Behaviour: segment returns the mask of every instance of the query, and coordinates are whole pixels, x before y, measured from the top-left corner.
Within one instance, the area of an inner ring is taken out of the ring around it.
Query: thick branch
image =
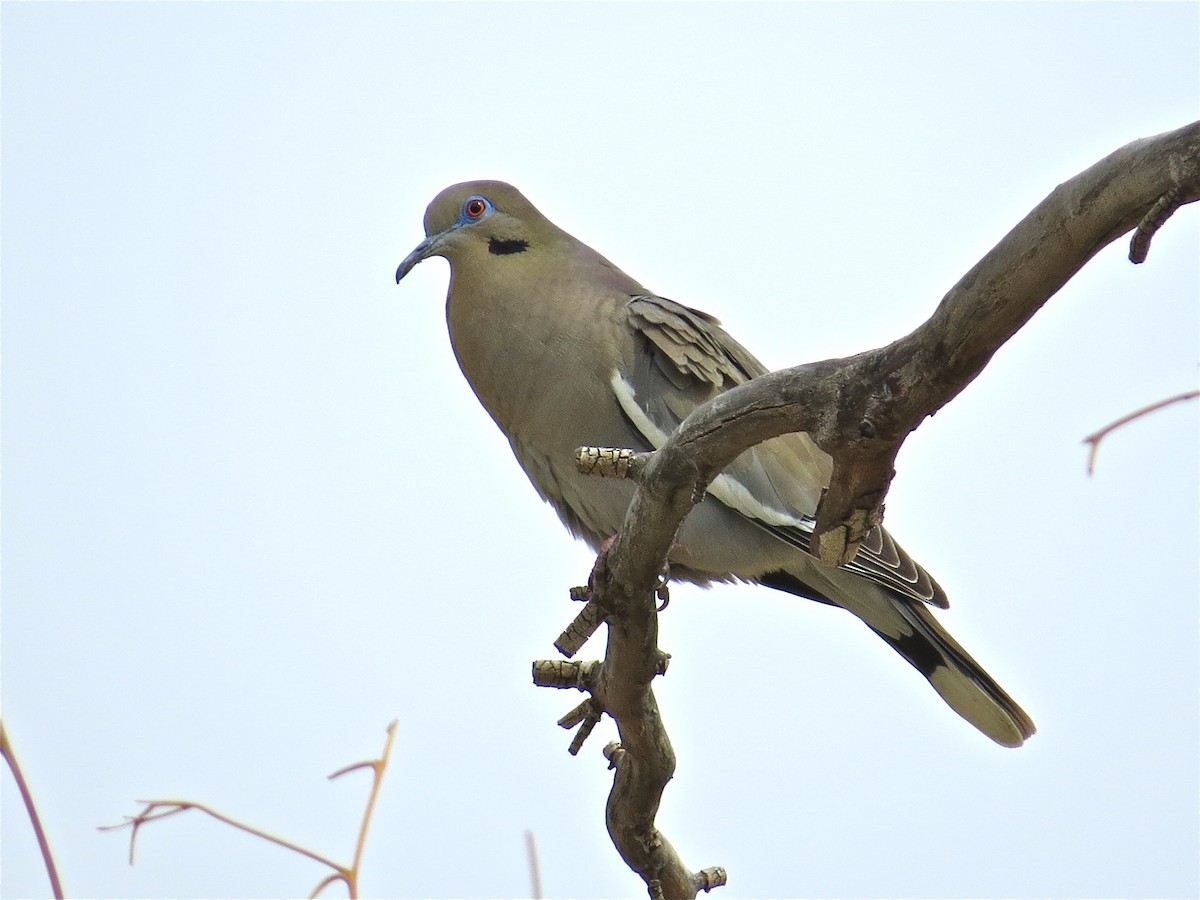
[[[1200,200],[1200,122],[1178,130],[1129,144],[1056,188],[951,289],[926,323],[888,346],[844,359],[824,361],[772,373],[723,394],[691,415],[647,465],[643,503],[652,502],[656,510],[646,513],[661,521],[650,535],[650,554],[670,545],[661,541],[678,528],[677,515],[686,514],[690,498],[745,449],[779,434],[803,430],[834,459],[833,480],[817,511],[813,545],[824,562],[847,563],[868,531],[880,520],[896,454],[910,431],[952,399],[981,372],[993,355],[1100,249],[1141,224],[1163,197],[1174,191],[1173,206]]]
[[[926,324],[888,346],[844,359],[813,363],[767,375],[722,394],[690,415],[658,451],[637,461],[626,474],[640,482],[617,539],[598,560],[590,598],[605,611],[609,641],[593,697],[616,720],[622,742],[609,755],[617,770],[607,812],[610,835],[625,861],[664,897],[691,897],[710,886],[705,873],[691,874],[653,825],[662,791],[674,772],[674,756],[650,685],[658,656],[654,587],[680,524],[714,477],[745,449],[781,434],[803,430],[834,459],[832,481],[818,508],[812,546],[823,562],[848,563],[865,535],[878,523],[899,447],[910,432],[959,393],[984,368],[994,353],[1101,248],[1146,221],[1139,234],[1150,234],[1163,220],[1161,199],[1171,193],[1170,208],[1200,199],[1200,122],[1184,128],[1127,145],[1055,189],[950,290]]]

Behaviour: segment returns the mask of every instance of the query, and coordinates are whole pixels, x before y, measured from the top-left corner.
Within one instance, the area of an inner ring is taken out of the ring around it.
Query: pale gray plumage
[[[620,527],[634,488],[630,482],[585,477],[574,470],[574,449],[581,446],[656,449],[694,408],[718,393],[768,371],[709,315],[654,295],[593,250],[552,224],[512,186],[494,180],[452,185],[431,201],[424,218],[426,239],[399,265],[397,283],[422,259],[443,255],[452,266],[446,312],[451,340],[461,368],[481,402],[507,436],[519,462],[541,496],[552,505],[571,532],[596,547]],[[806,552],[812,514],[831,473],[831,461],[803,433],[775,438],[742,454],[713,482],[705,498],[686,518],[670,557],[671,577],[701,583],[734,580],[755,582],[851,610],[915,666],[953,709],[1001,745],[1018,746],[1035,731],[1031,719],[938,624],[925,604],[946,607],[945,592],[882,528],[875,529],[848,567],[825,567]]]

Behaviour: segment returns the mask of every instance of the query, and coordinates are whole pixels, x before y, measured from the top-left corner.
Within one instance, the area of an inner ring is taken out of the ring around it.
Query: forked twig
[[[1090,477],[1094,472],[1094,467],[1100,441],[1110,433],[1129,423],[1165,407],[1176,403],[1194,399],[1200,395],[1200,391],[1193,390],[1170,397],[1141,408],[1118,419],[1084,438],[1082,442],[1091,445],[1087,462],[1087,473]]]
[[[139,801],[145,806],[137,815],[123,817],[127,820],[117,825],[102,826],[97,830],[108,831],[131,827],[131,835],[129,859],[131,866],[134,862],[134,854],[137,832],[143,825],[191,810],[204,813],[228,825],[298,853],[340,872],[345,870],[337,863],[300,845],[233,818],[204,804],[187,800],[158,799]]]
[[[360,826],[350,873],[353,879],[346,882],[352,896],[357,896],[357,880],[370,822],[376,803],[384,772],[389,760],[398,720],[393,720],[387,728],[387,736],[384,749],[380,757],[376,760],[366,761],[341,769],[328,776],[331,781],[351,771],[363,768],[371,768],[373,775],[372,785]],[[313,895],[319,894],[319,889]]]
[[[372,769],[373,782],[360,825],[351,866],[346,867],[333,860],[288,840],[233,818],[203,804],[191,801],[166,799],[139,801],[145,806],[138,814],[125,817],[126,821],[119,824],[99,827],[100,831],[111,831],[127,827],[131,829],[129,861],[133,865],[136,837],[140,827],[150,822],[191,810],[202,812],[226,824],[311,859],[332,869],[332,873],[320,881],[308,897],[315,898],[329,885],[339,881],[345,884],[350,898],[358,898],[358,876],[370,822],[376,803],[383,775],[389,760],[398,721],[393,720],[387,728],[387,736],[382,754],[378,759],[361,762],[343,768],[327,776],[332,780],[350,772],[365,768]]]

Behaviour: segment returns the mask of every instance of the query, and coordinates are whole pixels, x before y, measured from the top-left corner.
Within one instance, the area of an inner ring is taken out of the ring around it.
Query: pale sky
[[[1200,118],[1200,5],[1190,4],[6,4],[2,5],[3,716],[45,818],[69,894],[105,898],[305,896],[325,873],[316,865],[191,814],[148,827],[131,869],[125,836],[97,832],[152,796],[196,799],[348,861],[368,778],[324,776],[379,752],[389,720],[401,723],[363,865],[362,891],[374,897],[517,897],[530,891],[522,832],[535,833],[547,897],[642,896],[604,831],[606,721],[576,759],[556,722],[581,696],[533,688],[528,671],[575,613],[566,589],[585,580],[593,557],[538,499],[457,369],[444,329],[445,263],[431,260],[395,286],[395,266],[421,238],[424,206],[446,184],[485,177],[512,181],[548,216],[657,292],[719,316],[733,335],[773,367],[875,348],[918,325],[959,277],[1055,186],[1126,143]],[[690,867],[726,866],[730,883],[713,897],[1194,897],[1200,894],[1200,634],[1198,404],[1173,407],[1110,437],[1089,480],[1081,438],[1113,418],[1197,384],[1200,215],[1186,207],[1167,224],[1142,267],[1128,264],[1124,239],[1104,250],[1005,347],[979,379],[908,441],[887,504],[887,526],[951,594],[944,623],[1036,720],[1040,732],[1021,750],[999,749],[949,711],[916,673],[850,615],[758,587],[676,588],[660,629],[673,666],[656,690],[680,762],[658,822]],[[8,773],[2,775],[2,896],[47,897],[49,889]]]

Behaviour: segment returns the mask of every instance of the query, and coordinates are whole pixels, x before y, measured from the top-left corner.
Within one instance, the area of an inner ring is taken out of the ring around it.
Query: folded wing
[[[768,372],[758,360],[721,328],[718,319],[659,296],[633,296],[626,306],[629,324],[642,338],[633,367],[613,375],[612,387],[627,417],[653,447],[660,447],[689,413],[719,393]],[[817,503],[830,478],[833,461],[802,432],[777,437],[744,452],[712,483],[708,493],[779,539],[807,552]],[[948,603],[945,593],[929,574],[911,558],[881,526],[871,531],[852,562],[843,568],[910,598],[944,608]]]

